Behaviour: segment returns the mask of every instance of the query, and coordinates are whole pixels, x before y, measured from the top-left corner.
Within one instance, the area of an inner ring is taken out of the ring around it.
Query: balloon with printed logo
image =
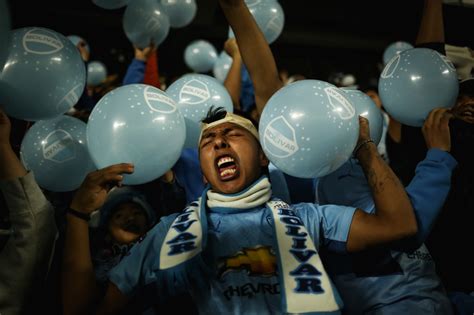
[[[198,40],[192,42],[186,47],[184,55],[184,59],[187,66],[194,71],[200,73],[204,73],[208,72],[212,70],[217,60],[217,52],[213,45],[207,41],[203,40]]]
[[[125,6],[129,4],[132,0],[92,0],[93,3],[98,6],[104,9],[112,10],[113,9],[117,9]]]
[[[197,6],[195,0],[161,0],[161,3],[170,20],[170,26],[174,28],[181,28],[186,26],[190,24],[194,18],[196,14],[197,10]]]
[[[446,57],[433,50],[425,48],[414,48],[402,52],[394,57],[385,67],[380,76],[378,88],[379,94],[385,109],[394,119],[404,124],[417,127],[421,127],[429,113],[435,108],[442,107],[447,108],[452,107],[455,103],[457,98],[459,86],[455,67]]]
[[[175,164],[181,153],[185,139],[186,131],[184,119],[173,100],[164,92],[152,86],[141,84],[130,84],[118,88],[106,94],[95,106],[90,116],[87,129],[88,147],[93,160],[99,169],[116,163],[134,163],[134,174],[124,176],[124,184],[133,185],[149,182],[161,176]]]
[[[359,126],[356,110],[343,91],[333,85],[326,82],[315,80],[302,80],[286,86],[275,93],[266,104],[259,123],[260,142],[266,155],[273,164],[285,173],[295,177],[308,178],[316,178],[328,174],[337,169],[350,158],[357,142]]]
[[[213,70],[214,77],[219,81],[223,83],[227,77],[227,75],[232,65],[233,59],[224,51],[223,50],[217,59],[214,65]]]
[[[90,157],[87,146],[86,133],[86,124],[80,120],[69,116],[62,115],[50,120],[44,120],[36,122],[27,132],[22,140],[21,149],[21,155],[22,161],[27,169],[33,171],[35,178],[41,188],[57,192],[71,191],[77,189],[81,184],[87,174],[96,168]]]
[[[370,134],[371,139],[378,145],[381,139],[383,130],[383,116],[381,111],[374,102],[371,97],[364,93],[358,90],[343,88],[346,97],[353,105],[356,111],[357,115],[367,118],[369,122]]]
[[[152,43],[156,46],[160,45],[166,38],[169,32],[170,26],[169,18],[165,12],[159,0],[133,0],[126,8],[123,18],[123,26],[126,36],[133,44],[142,49],[147,47]]]
[[[186,137],[185,148],[196,148],[198,145],[198,140],[200,132],[200,124],[202,119],[206,117],[208,111],[211,106],[218,107],[222,107],[229,112],[233,112],[233,106],[231,98],[228,92],[224,86],[214,78],[207,75],[197,74],[190,74],[182,77],[169,86],[166,92],[177,104],[178,108],[185,118],[186,126]]]
[[[5,62],[6,58],[8,54],[10,30],[10,20],[8,6],[5,0],[0,0],[0,69],[2,68]]]
[[[250,11],[265,37],[269,44],[273,43],[281,34],[284,28],[285,20],[284,12],[281,6],[278,1],[272,0],[249,0],[245,1]],[[229,29],[229,38],[236,37],[231,29]]]
[[[398,41],[391,44],[385,48],[383,55],[383,60],[385,66],[395,55],[396,55],[400,53],[405,50],[414,48],[411,44],[403,41]]]
[[[105,66],[102,62],[98,61],[92,61],[88,63],[87,68],[87,85],[90,86],[95,86],[99,85],[105,81],[107,77],[107,70]]]
[[[4,109],[8,115],[17,118],[32,121],[50,119],[66,112],[76,104],[84,90],[86,78],[86,69],[79,52],[70,40],[55,31],[43,28],[33,27],[12,30],[8,58],[0,74],[0,103],[4,105]]]
[[[86,41],[81,37],[76,35],[70,35],[66,37],[77,47],[77,46],[81,41],[85,43],[85,48],[89,54],[90,52],[90,47]]]

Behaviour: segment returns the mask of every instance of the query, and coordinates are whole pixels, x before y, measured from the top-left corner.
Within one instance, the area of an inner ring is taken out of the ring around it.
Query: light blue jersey
[[[169,228],[177,214],[162,219],[148,234],[110,274],[110,279],[124,294],[131,295],[140,293],[139,288],[153,283],[157,283],[157,295],[161,298],[177,293],[181,290],[189,290],[201,314],[281,314],[281,301],[274,230],[271,210],[263,205],[260,207],[234,212],[224,208],[209,209],[207,216],[207,244],[202,254],[197,256],[172,270],[160,271],[158,265],[160,249]],[[299,204],[291,207],[303,222],[317,249],[322,247],[341,253],[345,252],[347,238],[355,209],[350,207],[336,206],[319,206],[312,204]]]
[[[406,189],[415,211],[419,228],[418,236],[406,244],[399,244],[400,250],[396,251],[385,248],[348,255],[339,255],[328,252],[321,253],[323,261],[345,304],[345,313],[352,314],[452,314],[451,306],[444,289],[436,273],[434,263],[427,249],[422,243],[429,233],[449,191],[451,173],[457,162],[448,153],[438,150],[430,150],[426,158],[418,165],[415,177]],[[320,203],[335,203],[357,207],[369,213],[375,212],[373,199],[362,169],[355,160],[351,160],[335,172],[319,180],[317,195]]]

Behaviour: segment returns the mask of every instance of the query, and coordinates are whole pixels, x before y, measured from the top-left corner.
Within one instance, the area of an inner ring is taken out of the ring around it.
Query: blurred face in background
[[[113,239],[120,244],[129,244],[135,241],[147,232],[149,225],[148,218],[142,207],[132,202],[129,202],[118,205],[109,221],[108,230]]]

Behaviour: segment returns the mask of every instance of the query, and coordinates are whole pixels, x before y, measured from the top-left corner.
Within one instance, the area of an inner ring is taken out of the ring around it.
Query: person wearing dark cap
[[[117,265],[139,238],[145,234],[156,222],[156,214],[147,201],[144,195],[137,190],[131,187],[120,187],[112,190],[108,196],[106,201],[99,211],[100,216],[97,230],[93,238],[94,249],[93,250],[93,260],[96,277],[100,284],[106,284],[108,279],[108,272]]]

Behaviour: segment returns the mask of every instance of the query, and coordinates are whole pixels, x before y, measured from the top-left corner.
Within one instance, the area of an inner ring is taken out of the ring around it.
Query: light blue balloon
[[[219,82],[223,83],[227,77],[229,71],[232,65],[233,59],[224,51],[222,51],[217,59],[216,63],[214,64],[213,71],[214,76]]]
[[[217,60],[217,52],[213,45],[207,41],[203,40],[198,40],[192,42],[186,47],[184,55],[184,59],[187,66],[194,71],[200,73],[204,73],[208,72],[212,70]]]
[[[346,97],[353,105],[356,111],[357,115],[367,118],[369,122],[370,134],[371,139],[378,145],[381,139],[383,130],[383,116],[381,111],[374,102],[371,97],[364,93],[358,90],[351,89],[347,89],[343,88]]]
[[[5,0],[0,0],[0,69],[2,69],[6,59],[8,55],[9,42],[10,38],[9,39],[10,25],[10,20],[8,6]]]
[[[123,25],[125,33],[128,39],[139,48],[146,48],[153,42],[157,46],[161,44],[166,38],[169,32],[170,26],[169,18],[160,3],[160,0],[134,0],[126,8],[123,19]]]
[[[71,191],[77,189],[81,184],[87,174],[96,168],[90,157],[87,146],[86,133],[86,124],[80,120],[69,116],[60,116],[53,119],[40,121],[36,122],[27,132],[22,140],[21,149],[21,155],[22,161],[27,169],[33,171],[35,178],[41,188],[57,192]]]
[[[132,1],[130,0],[92,0],[93,3],[98,6],[102,8],[111,10],[113,9],[117,9],[123,7],[127,5]]]
[[[227,112],[233,112],[233,106],[231,98],[228,92],[223,85],[214,78],[206,75],[198,74],[190,74],[182,77],[169,86],[166,92],[177,104],[178,108],[185,118],[186,126],[186,137],[185,148],[196,148],[198,145],[198,140],[200,132],[200,124],[202,119],[206,117],[208,111],[211,106],[220,107],[224,107]]]
[[[459,87],[456,70],[453,64],[444,56],[433,50],[425,48],[416,48],[404,51],[393,58],[385,67],[380,77],[378,88],[382,102],[388,114],[398,121],[404,124],[417,127],[421,127],[429,113],[435,108],[440,107],[448,108],[453,106],[456,101]]]
[[[98,61],[92,61],[88,63],[87,74],[87,85],[90,86],[95,86],[99,85],[105,81],[107,77],[107,70],[105,66],[102,62]]]
[[[97,104],[94,108],[89,119],[87,130],[88,147],[93,160],[99,169],[118,163],[133,163],[135,167],[134,174],[124,176],[124,184],[133,185],[149,182],[161,176],[173,166],[179,158],[184,144],[186,132],[184,119],[176,106],[175,102],[162,91],[154,87],[142,84],[130,84],[118,88],[106,94]]]
[[[170,20],[170,26],[174,28],[181,28],[186,26],[190,24],[194,18],[196,14],[197,10],[197,6],[195,0],[161,0],[161,3]]]
[[[396,55],[400,53],[405,50],[414,48],[411,44],[403,41],[398,41],[393,43],[386,47],[383,54],[383,60],[385,66],[395,55]]]
[[[12,31],[9,55],[3,69],[0,73],[0,103],[4,104],[4,108],[7,114],[16,118],[32,121],[50,119],[60,115],[66,112],[77,103],[84,90],[86,78],[86,71],[84,63],[78,51],[71,41],[64,36],[52,30],[34,27],[29,27]]]
[[[74,35],[70,35],[66,37],[77,47],[78,44],[82,41],[86,44],[85,48],[89,54],[90,52],[90,47],[86,41],[82,38],[80,36]]]
[[[315,80],[302,80],[286,86],[274,94],[267,103],[262,114],[259,125],[260,142],[266,155],[273,164],[285,173],[295,177],[308,178],[315,178],[323,176],[337,169],[349,159],[355,147],[358,137],[359,124],[355,108],[340,89],[326,82]]]
[[[283,30],[285,22],[284,12],[281,6],[277,1],[273,0],[248,0],[246,2],[250,12],[253,16],[264,35],[268,43],[271,44],[279,37]],[[235,37],[233,31],[229,27],[229,38]]]

